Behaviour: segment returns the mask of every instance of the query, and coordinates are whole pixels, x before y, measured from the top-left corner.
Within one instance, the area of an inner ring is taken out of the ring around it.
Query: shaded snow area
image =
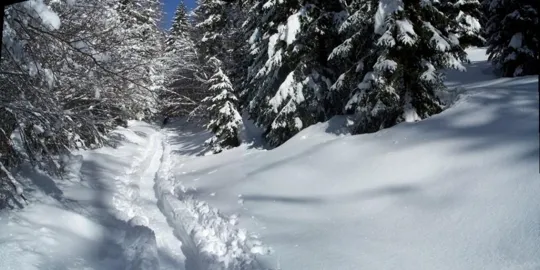
[[[111,147],[77,153],[68,166],[68,175],[63,179],[54,179],[26,169],[20,176],[31,202],[25,209],[0,213],[0,269],[117,269],[254,270],[271,269],[300,270],[397,269],[401,270],[512,269],[540,269],[540,202],[537,77],[495,78],[492,74],[483,49],[471,49],[467,72],[448,72],[446,81],[451,91],[439,94],[450,107],[442,113],[426,120],[402,124],[371,134],[351,136],[346,133],[347,118],[340,117],[309,127],[276,149],[264,150],[257,138],[257,128],[250,124],[246,126],[242,136],[251,142],[216,155],[203,155],[208,151],[202,143],[211,135],[182,121],[173,122],[164,130],[142,122],[130,121],[128,129],[120,128],[111,135]]]
[[[177,195],[174,186],[175,182],[171,170],[175,165],[174,160],[183,158],[171,155],[167,132],[146,123],[133,121],[127,129],[120,128],[111,135],[111,144],[117,146],[82,152],[70,161],[65,179],[53,179],[39,173],[32,173],[27,169],[20,175],[29,188],[33,186],[37,190],[30,190],[31,205],[22,210],[0,213],[0,269],[177,269],[196,270],[229,269],[261,269],[255,260],[255,255],[266,249],[256,238],[237,226],[237,218],[225,216],[209,205],[183,194]],[[185,142],[181,148],[196,150],[196,146]],[[202,141],[208,136],[197,134]]]

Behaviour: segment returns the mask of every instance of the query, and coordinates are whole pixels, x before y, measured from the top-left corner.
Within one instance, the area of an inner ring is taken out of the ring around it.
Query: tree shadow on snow
[[[213,134],[204,128],[201,123],[193,123],[189,122],[184,119],[175,119],[165,127],[168,130],[174,135],[169,137],[169,142],[176,147],[171,151],[175,154],[189,156],[201,156],[211,150],[209,146],[205,142],[213,136]],[[248,149],[269,149],[269,146],[262,140],[261,135],[253,123],[249,120],[246,124],[245,131],[246,134],[242,134],[242,144],[246,145]]]
[[[65,237],[66,235],[76,243],[78,238],[85,246],[80,249],[53,253],[54,257],[44,253],[37,267],[39,269],[71,269],[74,259],[80,260],[93,269],[121,269],[130,262],[124,255],[122,243],[125,233],[131,227],[127,222],[119,219],[110,210],[110,205],[114,181],[107,173],[108,168],[103,167],[93,160],[85,160],[80,169],[82,176],[81,183],[86,185],[77,186],[86,196],[79,198],[72,199],[63,195],[61,190],[56,184],[54,180],[40,175],[30,177],[43,192],[54,198],[62,205],[62,209],[81,215],[102,226],[103,233],[98,237],[91,239],[53,225],[46,225],[50,230]],[[103,155],[99,158],[108,160],[104,163],[111,167],[122,166],[121,162]],[[171,255],[158,250],[160,254],[169,261],[174,260]]]
[[[427,138],[423,142],[449,140],[463,140],[471,143],[458,151],[471,152],[503,146],[522,145],[525,150],[521,158],[538,163],[538,111],[539,107],[538,100],[538,95],[536,91],[537,81],[533,79],[516,78],[507,80],[503,79],[498,83],[478,87],[479,93],[464,97],[468,104],[466,108],[444,111],[441,116],[436,116],[414,124],[414,129],[418,136]],[[479,119],[472,117],[479,107],[492,110],[489,114]],[[474,93],[474,88],[468,90]]]
[[[198,156],[202,155],[209,150],[205,143],[206,140],[212,137],[212,134],[201,127],[199,127],[192,123],[188,122],[184,119],[175,119],[165,127],[170,133],[175,134],[168,138],[170,144],[175,146],[172,151],[174,154],[190,156]]]
[[[28,179],[32,184],[25,186],[25,190],[28,192],[33,192],[36,188],[40,190],[45,194],[59,201],[61,200],[63,194],[62,190],[58,187],[56,183],[52,177],[46,174],[36,170],[32,168],[28,165],[23,165],[21,171],[21,175],[24,179]]]
[[[109,147],[116,148],[122,144],[126,139],[126,137],[120,133],[114,132],[112,132],[108,134],[106,140],[104,141],[104,145]]]
[[[87,191],[92,195],[87,201],[81,200],[65,200],[64,204],[66,208],[88,217],[108,230],[114,233],[110,235],[121,235],[129,226],[126,222],[118,219],[114,214],[110,212],[108,206],[112,196],[110,185],[114,183],[113,179],[109,178],[100,172],[106,171],[106,168],[102,168],[94,160],[85,160],[81,168],[81,172],[83,176],[81,180],[89,185],[91,190]],[[106,236],[101,239],[94,239],[96,245],[92,248],[96,251],[90,254],[97,255],[97,260],[101,261],[105,259],[120,259],[125,261],[121,253],[122,248],[119,244],[117,239],[112,238]],[[109,160],[107,164],[115,164],[114,160]],[[79,209],[84,209],[82,213]]]
[[[400,196],[417,194],[422,192],[422,189],[416,185],[405,184],[401,185],[387,186],[353,192],[348,194],[322,195],[317,197],[313,196],[304,196],[300,197],[296,196],[271,195],[247,194],[242,195],[242,199],[246,202],[251,201],[255,202],[270,203],[297,204],[313,204],[317,205],[326,204],[338,204],[370,199],[387,196]]]

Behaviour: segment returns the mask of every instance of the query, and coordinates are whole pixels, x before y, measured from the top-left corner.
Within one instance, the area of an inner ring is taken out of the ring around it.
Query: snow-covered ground
[[[25,210],[0,213],[0,269],[183,269],[192,270],[235,269],[262,269],[255,260],[255,254],[268,252],[259,240],[255,239],[244,230],[236,227],[236,218],[220,215],[215,209],[200,201],[175,194],[174,178],[171,174],[175,159],[182,160],[182,156],[173,155],[168,140],[168,132],[146,123],[131,121],[127,129],[119,128],[112,135],[111,141],[117,147],[107,147],[92,151],[84,151],[71,160],[66,179],[52,179],[43,174],[25,172],[21,175],[29,186],[35,185],[38,189],[31,192],[32,203]],[[191,147],[187,142],[183,147]]]
[[[338,270],[357,269],[540,269],[540,197],[537,77],[507,78],[497,79],[491,74],[482,49],[469,50],[471,62],[466,73],[449,72],[446,84],[461,94],[451,108],[429,119],[416,123],[405,123],[376,133],[354,136],[347,135],[343,128],[346,122],[343,116],[309,127],[277,149],[268,151],[251,144],[216,155],[204,156],[202,144],[209,135],[180,121],[163,130],[149,124],[133,121],[127,129],[119,128],[112,137],[118,146],[83,152],[73,159],[66,179],[51,179],[43,174],[26,172],[22,174],[29,187],[31,204],[23,210],[0,212],[0,269],[174,269],[197,270],[230,269]]]

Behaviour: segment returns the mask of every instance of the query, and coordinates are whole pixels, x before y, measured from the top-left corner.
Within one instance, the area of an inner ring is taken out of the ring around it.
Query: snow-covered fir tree
[[[242,27],[248,12],[243,1],[200,0],[198,5],[194,12],[194,20],[196,24],[195,30],[196,40],[196,46],[203,62],[208,64],[208,59],[215,57],[219,59],[222,63],[222,68],[228,75],[233,77],[233,82],[238,81],[244,76],[247,56],[246,31]],[[209,73],[213,72],[213,66],[209,66]]]
[[[226,149],[239,146],[241,142],[240,139],[240,133],[242,129],[242,119],[237,109],[238,100],[234,92],[233,86],[229,79],[221,68],[221,61],[215,58],[208,59],[216,71],[208,81],[208,93],[213,94],[202,101],[208,104],[207,109],[211,119],[207,127],[215,135],[206,142],[212,147],[214,153],[218,153]]]
[[[197,6],[194,11],[194,18],[196,30],[195,31],[197,40],[196,41],[196,45],[199,53],[202,58],[202,62],[206,63],[213,62],[208,60],[215,57],[221,61],[224,61],[228,46],[227,41],[229,40],[226,35],[227,31],[226,30],[228,22],[228,15],[227,13],[230,3],[220,0],[199,0]],[[214,67],[209,67],[210,73]]]
[[[186,39],[191,33],[191,25],[189,21],[189,16],[187,8],[184,1],[180,1],[175,11],[173,18],[172,24],[168,34],[167,35],[166,47],[166,51],[170,51],[177,47],[173,44],[178,40]]]
[[[190,114],[200,105],[201,101],[204,97],[204,81],[197,78],[197,74],[201,72],[199,58],[192,38],[194,29],[188,17],[187,9],[184,2],[180,2],[176,10],[172,25],[167,35],[166,48],[165,53],[163,57],[166,68],[165,77],[165,89],[159,96],[161,107],[161,113],[170,116],[185,116]]]
[[[119,6],[121,19],[124,30],[123,35],[127,37],[127,42],[118,53],[125,55],[131,55],[134,67],[131,71],[131,75],[143,79],[140,85],[129,84],[125,86],[132,91],[132,97],[138,101],[135,104],[137,106],[131,109],[138,112],[140,118],[150,117],[157,112],[157,99],[159,94],[162,90],[164,82],[164,71],[165,67],[162,56],[165,49],[164,42],[165,37],[163,32],[159,27],[159,22],[162,16],[161,1],[157,0],[121,0]]]
[[[456,34],[460,40],[460,44],[463,48],[470,46],[484,46],[485,40],[482,36],[482,27],[481,22],[483,18],[482,6],[479,0],[449,0],[441,2],[441,11],[450,17],[455,19],[455,22],[449,24],[449,31]]]
[[[252,32],[250,40],[252,61],[248,71],[247,82],[242,96],[247,96],[250,103],[248,109],[251,117],[257,125],[265,129],[265,136],[270,145],[276,146],[281,144],[304,128],[314,123],[327,119],[327,93],[336,75],[333,68],[329,66],[326,60],[329,53],[337,44],[337,35],[336,20],[339,20],[342,9],[339,1],[297,1],[293,0],[289,1],[262,0],[255,3],[250,13],[250,17],[246,24]]]
[[[238,0],[228,5],[227,20],[227,25],[225,29],[227,40],[227,45],[224,63],[224,67],[235,89],[243,89],[250,59],[249,54],[249,31],[246,31],[244,23],[247,19],[249,12],[249,6],[246,2],[246,0]],[[245,104],[245,100],[241,100],[239,103],[239,108],[243,108]]]
[[[236,89],[233,81],[226,75],[233,74],[238,82],[239,75],[237,67],[238,59],[233,58],[238,54],[233,50],[241,48],[238,44],[239,41],[234,39],[235,36],[239,18],[234,18],[235,12],[235,8],[237,4],[218,0],[200,0],[197,7],[194,11],[196,46],[199,57],[201,63],[203,63],[201,77],[209,77],[210,87],[206,90],[205,94],[209,96],[205,101],[221,102],[224,97],[227,102],[222,105],[217,105],[211,102],[204,102],[200,108],[207,106],[212,113],[206,114],[212,130],[218,140],[211,143],[215,147],[219,145],[235,146],[240,145],[234,142],[233,135],[228,131],[224,132],[221,127],[217,129],[216,125],[231,125],[227,123],[235,120],[241,127],[242,119],[230,119],[231,116],[224,116],[223,113],[229,113],[232,109],[236,113],[231,115],[239,115],[237,110],[239,104],[236,95],[232,89]],[[230,86],[228,92],[216,92],[217,86],[211,85],[217,80],[225,80]],[[218,106],[224,108],[221,110],[215,110]],[[234,103],[231,98],[234,97]],[[222,150],[216,150],[217,153]]]
[[[333,65],[338,67],[339,76],[334,80],[329,92],[329,96],[335,109],[337,114],[343,113],[343,109],[347,103],[351,94],[363,78],[366,72],[366,65],[375,61],[377,55],[374,50],[375,40],[374,30],[375,20],[375,16],[377,9],[378,1],[375,0],[371,1],[350,1],[342,14],[341,22],[338,28],[338,33],[340,36],[341,44],[335,47],[328,57],[328,59]]]
[[[539,36],[538,32],[539,24],[538,14],[539,2],[535,0],[485,0],[484,3],[488,12],[489,18],[486,28],[486,33],[489,58],[501,76],[508,77],[538,74],[539,70],[538,54],[539,52]]]
[[[354,132],[360,133],[373,132],[403,121],[416,121],[440,112],[443,107],[435,93],[444,88],[441,70],[445,68],[464,69],[462,62],[466,61],[466,55],[462,48],[456,35],[448,31],[448,27],[455,20],[439,10],[438,1],[358,1],[352,4],[369,16],[355,12],[349,12],[350,16],[341,27],[341,32],[345,34],[347,39],[333,52],[331,59],[349,62],[349,67],[339,78],[332,88],[339,92],[352,92],[345,108],[348,112],[356,114],[358,122]],[[355,82],[356,78],[362,78]]]

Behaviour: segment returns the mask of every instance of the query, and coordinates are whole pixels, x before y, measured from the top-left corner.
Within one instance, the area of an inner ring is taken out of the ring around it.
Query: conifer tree
[[[464,69],[462,62],[466,61],[466,55],[462,48],[456,35],[448,31],[449,27],[455,20],[439,10],[438,1],[392,1],[383,3],[382,1],[356,1],[356,6],[370,14],[366,19],[358,13],[352,13],[342,26],[342,32],[346,34],[347,39],[334,52],[331,58],[342,60],[351,55],[355,61],[338,79],[332,88],[345,92],[352,91],[350,98],[345,107],[347,112],[356,114],[358,119],[355,132],[360,133],[373,132],[403,121],[417,121],[442,111],[442,105],[435,94],[444,88],[442,70],[446,68]]]
[[[458,36],[461,47],[478,46],[484,46],[485,39],[482,36],[482,27],[481,22],[483,18],[482,6],[479,0],[449,0],[442,2],[441,11],[456,21],[448,25],[452,28],[450,31]]]
[[[198,6],[194,9],[195,17],[195,22],[196,45],[202,61],[204,63],[209,63],[211,58],[216,58],[223,62],[226,57],[226,55],[228,44],[227,32],[228,16],[227,12],[230,4],[224,1],[218,0],[198,0]],[[209,67],[210,73],[213,71],[213,67]]]
[[[238,100],[236,96],[231,82],[221,68],[221,62],[215,58],[211,58],[210,61],[215,70],[215,74],[208,80],[208,92],[212,95],[202,100],[208,104],[207,109],[212,118],[206,127],[215,135],[206,142],[213,148],[214,153],[218,153],[226,149],[239,146],[241,142],[240,139],[240,134],[242,127],[242,119],[237,109],[237,104]]]
[[[227,44],[226,55],[224,60],[224,67],[233,85],[234,89],[241,89],[244,87],[245,79],[249,65],[249,43],[247,42],[249,38],[249,33],[245,28],[244,24],[248,16],[249,12],[248,6],[245,0],[238,0],[228,5],[228,23],[226,29]],[[244,107],[245,100],[241,100],[239,103],[239,109]]]
[[[489,19],[486,28],[486,32],[489,58],[496,69],[501,76],[508,77],[538,74],[539,70],[538,55],[539,51],[538,16],[538,11],[539,3],[535,0],[487,0],[483,3],[488,11]]]
[[[329,55],[328,60],[335,66],[341,67],[338,69],[339,75],[333,82],[328,95],[328,99],[332,101],[335,109],[335,114],[343,113],[346,105],[351,94],[363,78],[370,63],[374,62],[377,56],[374,51],[375,37],[374,33],[375,17],[375,13],[377,9],[378,1],[374,0],[370,1],[353,1],[347,5],[338,28],[338,32],[341,42]]]
[[[250,102],[248,108],[251,117],[257,125],[265,129],[265,137],[270,145],[278,146],[304,128],[319,121],[327,120],[327,113],[326,94],[336,74],[333,69],[326,60],[329,53],[337,44],[337,30],[335,22],[342,9],[339,1],[295,1],[265,1],[257,1],[252,10],[250,18],[247,23],[252,31],[252,35],[250,40],[251,46],[252,63],[248,71],[247,82],[242,96],[247,96]]]
[[[184,1],[180,1],[175,11],[172,24],[170,29],[168,35],[166,43],[166,50],[168,51],[172,50],[176,47],[174,44],[176,41],[189,38],[191,31],[191,26],[189,22],[188,14],[186,5],[185,5]]]
[[[187,8],[182,0],[177,7],[171,28],[167,36],[165,53],[163,58],[166,66],[165,79],[165,89],[159,96],[161,107],[161,113],[170,116],[186,116],[193,112],[200,104],[202,99],[206,96],[203,94],[204,84],[202,80],[197,79],[197,75],[200,71],[200,64],[199,59],[192,36],[194,29],[188,17]]]
[[[203,63],[201,77],[206,76],[210,74],[205,93],[208,97],[204,99],[202,106],[207,107],[209,124],[206,126],[214,133],[214,137],[208,141],[216,153],[221,152],[222,150],[240,145],[239,133],[242,125],[242,119],[238,110],[238,100],[232,83],[227,75],[234,65],[235,60],[232,51],[238,41],[233,39],[234,27],[236,21],[233,17],[233,10],[234,4],[218,0],[200,0],[199,4],[195,10],[195,35],[197,39],[195,43],[199,57],[199,62]]]

